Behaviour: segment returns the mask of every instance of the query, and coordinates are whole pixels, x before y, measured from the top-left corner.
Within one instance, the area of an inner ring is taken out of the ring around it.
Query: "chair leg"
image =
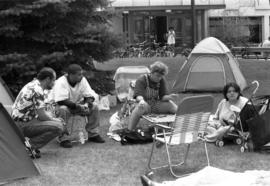
[[[170,163],[170,170],[173,176],[177,177],[180,178],[178,177],[183,177],[188,175],[190,174],[186,174],[178,175],[174,172],[173,167],[176,167],[176,165],[171,165]],[[207,145],[205,140],[204,142],[205,150],[207,161],[207,165],[210,166],[210,162],[209,159]],[[178,164],[178,166],[184,164],[186,161],[190,147],[190,144],[188,144],[184,159],[184,161],[182,163]],[[169,154],[168,155],[169,157]]]
[[[172,165],[171,160],[168,148],[166,146],[168,160],[169,164],[169,166],[171,173],[174,177],[179,177],[177,178],[182,177],[186,175],[179,175],[174,172],[173,167],[177,167],[183,165],[186,161],[190,148],[190,144],[188,144],[184,157],[184,160],[181,162],[177,164],[173,164]]]
[[[153,167],[151,166],[152,160],[152,158],[154,154],[154,150],[156,147],[156,142],[158,141],[154,140],[153,143],[149,159],[148,160],[148,169],[150,170],[154,170],[158,169],[173,166],[171,167],[176,167],[181,165],[184,164],[189,150],[189,146],[188,146],[185,156],[184,161],[180,162],[176,164],[173,164],[171,160],[169,149],[169,147],[167,143],[165,143],[166,152],[168,161],[168,164],[155,167]]]
[[[187,149],[185,154],[183,163],[185,163],[190,149],[190,144],[188,144]]]
[[[148,169],[153,170],[154,170],[166,167],[170,167],[171,165],[171,160],[169,151],[167,143],[165,143],[167,156],[168,160],[168,164],[156,167],[152,167],[151,164],[153,155],[154,149],[156,145],[156,140],[154,140],[153,143],[149,159],[148,160]]]
[[[207,161],[207,166],[210,166],[210,163],[208,153],[207,145],[205,139],[204,142],[205,150]]]
[[[148,160],[148,169],[152,170],[155,169],[151,167],[151,163],[154,150],[156,142],[155,138],[152,144],[152,147],[149,159]]]
[[[171,174],[175,177],[180,178],[178,177],[183,177],[188,175],[190,174],[183,174],[179,175],[175,173],[174,168],[182,165],[186,162],[190,148],[190,144],[187,144],[187,148],[184,155],[183,161],[179,163],[175,164],[173,164],[172,160],[170,155],[169,146],[166,142],[165,144],[166,152],[167,155],[168,165],[165,165],[157,167],[153,167],[151,166],[152,158],[155,146],[156,146],[156,140],[154,140],[152,147],[151,153],[148,162],[148,167],[150,170],[154,170],[162,168],[169,167]],[[207,161],[207,165],[210,166],[210,162],[209,159],[207,145],[205,140],[204,142],[205,150]]]

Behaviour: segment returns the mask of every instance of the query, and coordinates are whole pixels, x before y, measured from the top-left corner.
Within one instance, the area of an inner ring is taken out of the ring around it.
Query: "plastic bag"
[[[110,118],[109,122],[110,124],[109,132],[112,132],[116,130],[122,129],[121,121],[119,115],[118,117],[118,112],[115,112]]]
[[[110,106],[109,97],[108,95],[106,96],[102,96],[100,99],[98,106],[99,110],[110,110]]]
[[[128,126],[128,123],[129,117],[123,117],[119,116],[119,112],[115,112],[110,118],[109,122],[110,124],[109,132],[113,132],[118,130],[121,129],[122,129]]]

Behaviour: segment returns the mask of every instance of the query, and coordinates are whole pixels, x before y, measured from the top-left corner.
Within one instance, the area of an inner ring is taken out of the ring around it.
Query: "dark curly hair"
[[[228,101],[227,93],[229,88],[231,87],[234,88],[236,93],[238,93],[238,97],[237,98],[238,100],[241,95],[241,90],[238,84],[234,83],[235,82],[231,82],[227,84],[226,84],[223,89],[223,94],[224,98]]]
[[[167,75],[168,73],[168,66],[164,64],[164,63],[160,61],[158,61],[154,62],[154,63],[150,65],[150,69],[151,73],[155,73],[155,72],[159,73],[163,75]]]
[[[56,74],[54,70],[52,68],[48,67],[44,67],[44,69],[43,67],[37,75],[37,79],[39,80],[43,80],[47,78],[48,77],[51,79],[55,78]]]

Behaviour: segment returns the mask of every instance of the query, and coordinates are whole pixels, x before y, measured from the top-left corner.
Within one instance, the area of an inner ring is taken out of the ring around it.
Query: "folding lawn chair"
[[[172,126],[167,126],[156,122],[154,126],[155,132],[153,136],[153,144],[148,163],[148,168],[153,171],[154,170],[166,167],[169,167],[170,171],[174,177],[179,177],[184,176],[176,174],[174,168],[180,166],[184,164],[187,158],[190,146],[193,142],[197,142],[201,138],[204,142],[204,146],[207,160],[207,164],[209,167],[209,161],[206,143],[203,139],[204,132],[205,132],[210,115],[213,109],[214,98],[210,95],[202,95],[198,96],[192,96],[184,98],[179,105],[175,120],[172,124]],[[168,164],[162,166],[156,167],[152,167],[152,158],[154,154],[154,149],[159,147],[160,143],[165,144],[168,162]],[[177,161],[173,161],[170,154],[170,147],[177,146],[183,144],[187,144],[187,148],[182,162]]]

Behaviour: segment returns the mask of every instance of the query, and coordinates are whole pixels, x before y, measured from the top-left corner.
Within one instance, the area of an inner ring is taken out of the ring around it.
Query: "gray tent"
[[[0,77],[0,160],[1,164],[0,169],[0,184],[16,179],[21,178],[31,177],[39,174],[39,172],[35,166],[33,162],[26,151],[24,143],[25,139],[20,130],[9,115],[11,108],[14,99],[8,88]]]
[[[196,45],[183,65],[178,73],[175,81],[173,87],[172,91],[177,93],[196,92],[221,92],[225,84],[229,82],[234,82],[238,84],[243,91],[246,88],[247,84],[246,80],[243,75],[239,67],[238,61],[233,57],[229,49],[219,40],[213,37],[206,38]]]
[[[11,108],[13,104],[14,100],[14,98],[12,94],[4,81],[0,76],[0,102],[2,103],[9,113],[11,113]]]

